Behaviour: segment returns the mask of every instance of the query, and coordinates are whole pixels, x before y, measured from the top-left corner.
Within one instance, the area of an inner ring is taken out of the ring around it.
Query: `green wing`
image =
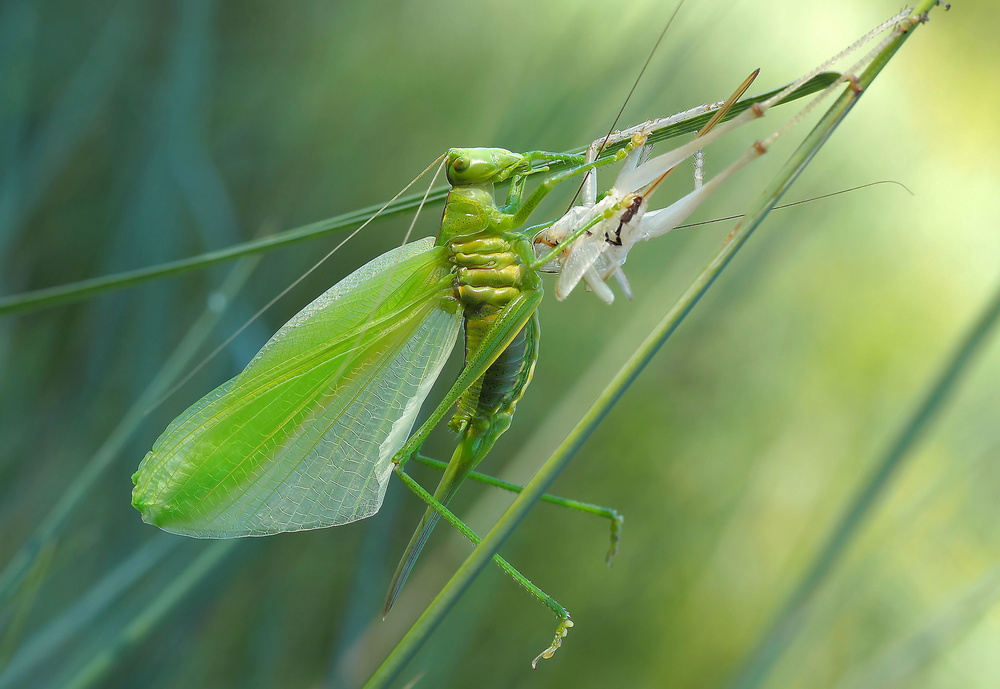
[[[392,458],[408,437],[418,411],[450,353],[460,328],[461,310],[451,296],[451,280],[446,252],[429,238],[392,250],[352,273],[305,308],[274,335],[241,374],[209,393],[170,424],[134,473],[133,505],[142,512],[143,520],[170,532],[204,538],[223,538],[267,534],[344,524],[372,515],[379,510],[392,468]]]

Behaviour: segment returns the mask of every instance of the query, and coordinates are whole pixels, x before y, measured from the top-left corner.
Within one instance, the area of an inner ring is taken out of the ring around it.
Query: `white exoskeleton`
[[[652,146],[646,142],[650,133],[671,123],[714,110],[724,112],[749,84],[753,76],[727,101],[699,107],[664,119],[644,123],[597,140],[587,150],[586,159],[593,162],[604,147],[628,140],[631,149],[626,156],[614,184],[603,198],[597,200],[596,170],[588,173],[581,189],[581,205],[573,207],[551,225],[537,233],[532,240],[536,257],[552,256],[542,271],[559,274],[555,288],[556,298],[564,300],[581,280],[604,302],[611,304],[615,295],[605,281],[614,276],[627,297],[631,298],[631,290],[622,268],[631,249],[637,242],[664,235],[682,223],[707,198],[738,170],[765,153],[776,139],[800,121],[827,96],[844,83],[857,89],[855,75],[877,55],[893,37],[893,32],[769,137],[756,142],[738,159],[706,183],[702,184],[700,150],[727,133],[759,117],[805,83],[888,29],[905,30],[912,20],[908,9],[888,20],[769,99],[753,105],[723,124],[710,123],[689,143],[651,159]],[[692,156],[696,156],[695,189],[668,207],[648,211],[648,198],[668,174],[680,163]]]

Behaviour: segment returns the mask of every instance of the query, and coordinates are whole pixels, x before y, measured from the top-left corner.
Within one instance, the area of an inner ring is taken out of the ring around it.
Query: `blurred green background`
[[[1000,284],[1000,153],[997,6],[985,0],[956,3],[914,34],[785,199],[797,200],[878,180],[902,181],[916,196],[886,184],[773,213],[562,476],[556,493],[619,508],[627,517],[621,551],[606,568],[607,523],[539,505],[501,552],[567,607],[577,623],[559,654],[532,673],[528,662],[550,642],[555,620],[495,570],[483,574],[395,684],[432,687],[724,687],[733,680],[850,500],[868,478],[947,356]],[[558,150],[583,146],[606,131],[673,6],[658,2],[508,0],[504,2],[7,0],[0,7],[0,291],[10,294],[186,257],[386,200],[443,150],[456,144]],[[0,565],[11,573],[27,552],[33,565],[0,610],[0,687],[355,687],[365,680],[469,551],[467,543],[440,527],[388,620],[380,620],[381,597],[422,505],[394,481],[380,515],[350,526],[219,545],[159,534],[130,507],[130,474],[171,417],[241,368],[274,329],[342,275],[400,241],[408,217],[372,225],[239,337],[99,460],[108,466],[54,528],[100,448],[138,399],[231,268],[226,265],[67,306],[0,320]],[[761,687],[996,687],[1000,674],[1000,406],[1000,345],[991,341],[839,561]],[[580,289],[563,304],[545,296],[540,362],[513,426],[482,468],[525,482],[731,230],[731,222],[683,231],[635,249],[627,266],[637,298],[608,307]],[[899,9],[894,3],[708,0],[685,5],[622,117],[625,125],[725,97],[756,66],[763,70],[751,94],[782,85],[814,66]],[[335,237],[268,254],[195,359],[199,360],[334,244]],[[702,219],[742,212],[806,132],[801,126],[699,212]],[[510,497],[470,484],[452,506],[485,533]],[[706,152],[710,174],[792,114],[788,106]],[[451,439],[442,432],[427,445],[429,454],[446,458]],[[439,205],[420,217],[419,235],[433,234]],[[691,185],[687,176],[661,195],[661,204]],[[539,219],[559,214],[564,197],[540,209]]]

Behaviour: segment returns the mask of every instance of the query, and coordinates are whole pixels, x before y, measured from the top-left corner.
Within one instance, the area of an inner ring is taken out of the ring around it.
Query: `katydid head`
[[[504,181],[517,169],[524,166],[526,162],[525,157],[501,148],[455,148],[448,150],[447,175],[449,182],[452,186],[496,183]]]

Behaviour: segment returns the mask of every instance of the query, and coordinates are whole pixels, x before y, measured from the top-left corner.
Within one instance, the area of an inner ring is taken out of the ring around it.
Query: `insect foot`
[[[607,566],[611,566],[613,557],[617,554],[624,522],[624,516],[616,512],[611,520],[611,537],[610,546],[605,559]]]
[[[561,646],[563,639],[567,636],[569,629],[574,625],[567,611],[565,618],[561,619],[556,631],[552,644],[544,651],[532,661],[532,668],[537,670],[537,663],[542,659],[550,659]]]

